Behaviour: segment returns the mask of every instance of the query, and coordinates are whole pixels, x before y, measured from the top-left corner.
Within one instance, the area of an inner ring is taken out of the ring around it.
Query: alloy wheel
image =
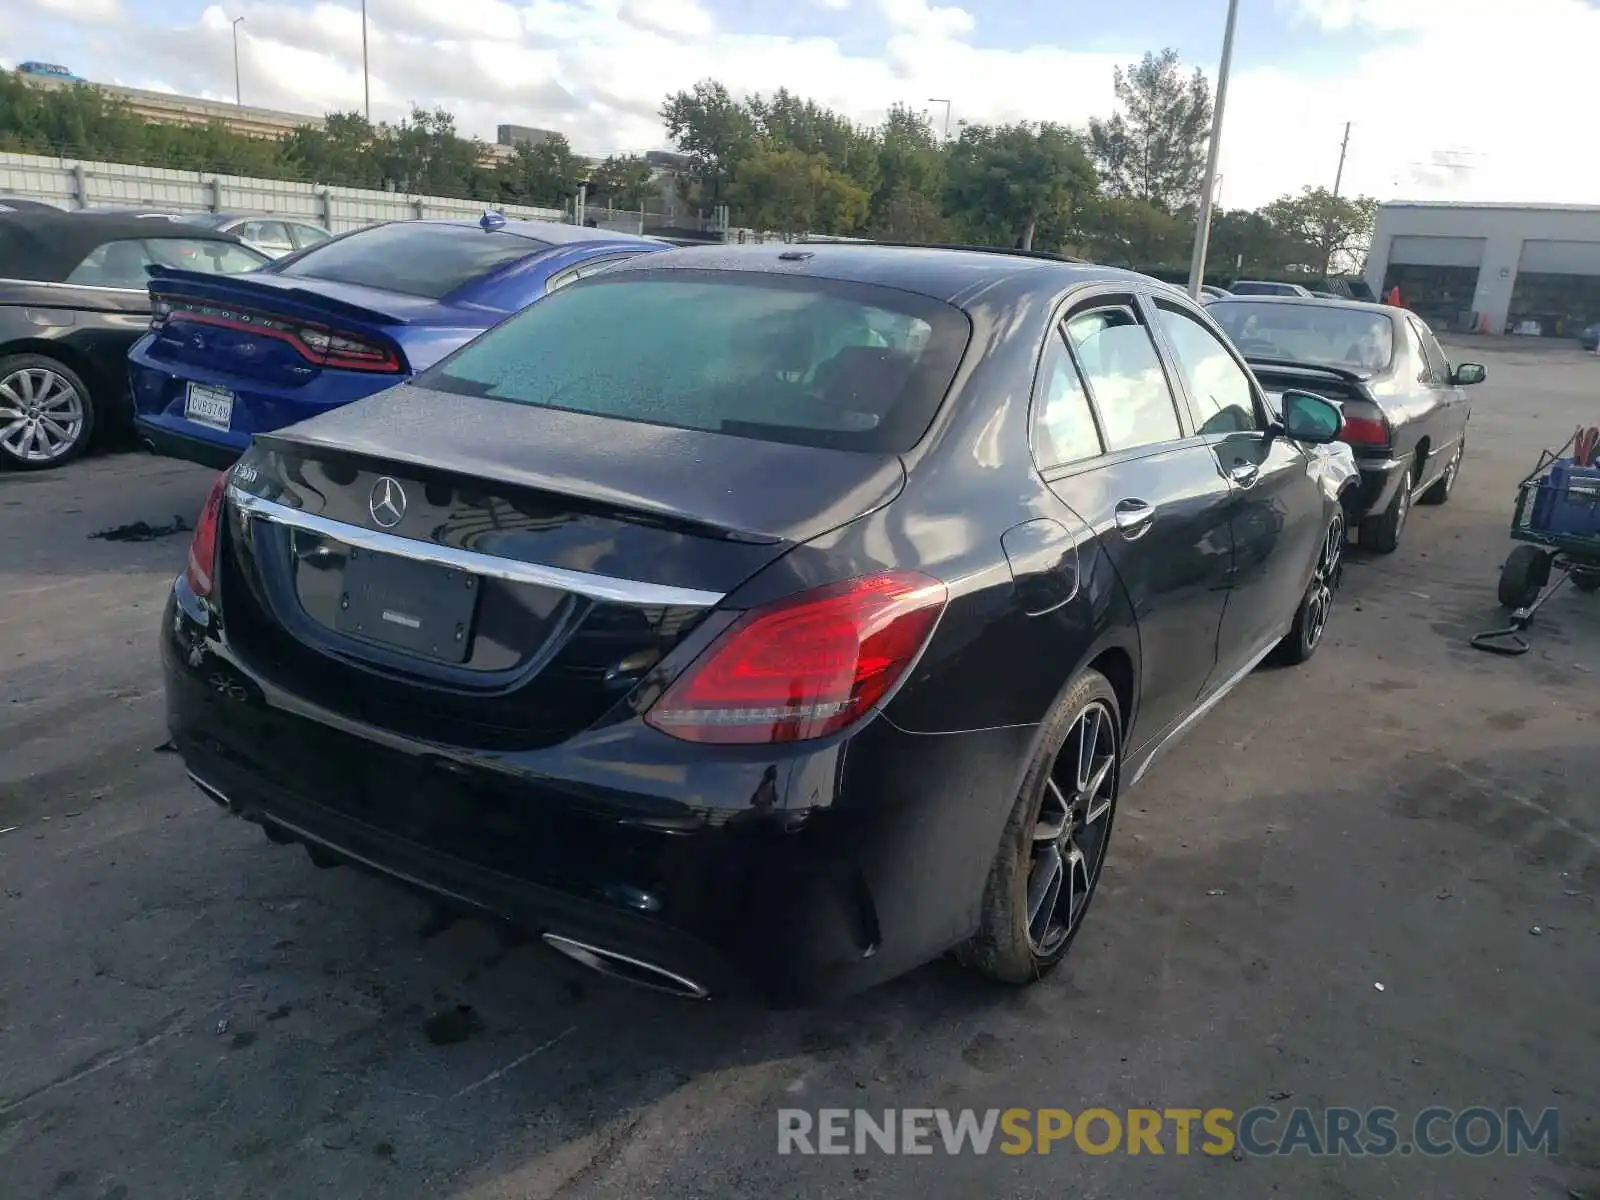
[[[43,367],[24,367],[0,379],[0,447],[21,462],[48,463],[64,457],[75,448],[84,431],[84,403],[76,387],[56,371]]]
[[[1027,883],[1028,944],[1039,958],[1051,957],[1070,938],[1082,917],[1104,861],[1119,776],[1120,750],[1116,717],[1104,702],[1097,700],[1086,706],[1073,722],[1044,785],[1044,794],[1033,832]]]
[[[1342,570],[1345,530],[1343,515],[1336,515],[1327,532],[1312,579],[1303,629],[1307,651],[1318,645],[1326,629],[1332,610],[1334,593],[1338,586]]]

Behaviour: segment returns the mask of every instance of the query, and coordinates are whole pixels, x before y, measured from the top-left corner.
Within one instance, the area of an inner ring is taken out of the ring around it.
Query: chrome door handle
[[[1147,533],[1156,515],[1156,508],[1142,501],[1136,500],[1125,500],[1118,505],[1115,514],[1115,521],[1119,530],[1127,540],[1135,540]]]
[[[1249,487],[1257,481],[1260,471],[1259,466],[1253,462],[1245,461],[1239,461],[1227,472],[1231,480],[1242,487]]]

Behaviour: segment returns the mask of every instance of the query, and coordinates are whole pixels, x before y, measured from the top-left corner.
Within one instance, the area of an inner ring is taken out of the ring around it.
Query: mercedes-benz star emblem
[[[398,525],[403,518],[407,507],[407,498],[402,486],[396,479],[385,476],[376,481],[369,495],[369,513],[380,528],[388,529]]]

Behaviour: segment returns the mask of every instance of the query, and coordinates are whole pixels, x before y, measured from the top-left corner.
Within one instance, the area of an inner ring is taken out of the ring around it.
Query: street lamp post
[[[948,141],[950,129],[951,109],[951,100],[938,98],[929,98],[928,103],[933,104],[940,104],[944,105],[945,112],[943,126],[943,140]]]
[[[236,89],[236,105],[242,107],[242,93],[240,79],[239,38],[239,26],[246,19],[242,16],[232,20],[233,52]]]
[[[368,62],[368,48],[367,7],[366,0],[362,0],[361,10],[362,26],[362,54],[363,72],[364,106],[365,117],[369,125],[371,120],[370,101],[370,88]]]
[[[1188,289],[1194,300],[1200,298],[1207,253],[1214,202],[1214,190],[1216,181],[1227,89],[1239,0],[1229,0],[1205,173],[1200,194],[1200,203]]]

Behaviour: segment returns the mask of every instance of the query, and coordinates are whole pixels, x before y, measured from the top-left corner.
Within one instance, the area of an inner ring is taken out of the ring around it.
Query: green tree
[[[1106,264],[1142,270],[1187,264],[1194,228],[1192,219],[1186,221],[1142,200],[1113,195],[1095,197],[1085,205],[1078,224],[1080,244],[1089,257]]]
[[[779,148],[793,148],[808,154],[824,156],[831,170],[847,177],[871,192],[879,184],[879,151],[874,131],[860,129],[848,118],[780,88],[770,99],[755,95],[745,105],[754,126],[767,145]]]
[[[864,188],[830,166],[826,156],[790,147],[763,145],[741,161],[727,190],[727,200],[743,223],[758,230],[792,234],[812,232],[846,235],[857,230],[866,218],[871,198]]]
[[[1287,240],[1303,248],[1299,262],[1316,270],[1325,278],[1331,270],[1356,270],[1366,256],[1379,202],[1371,197],[1338,197],[1326,188],[1306,186],[1297,194],[1283,195],[1261,210],[1261,215]]]
[[[1057,124],[1019,124],[995,127],[967,125],[949,152],[944,193],[946,213],[976,240],[1031,249],[1036,241],[1059,246],[1069,235],[1077,207],[1094,193],[1097,177],[1077,134]]]
[[[756,125],[747,108],[735,101],[722,83],[704,79],[687,92],[679,92],[667,98],[659,113],[676,148],[690,157],[692,168],[684,180],[686,195],[702,206],[711,207],[723,203],[736,166],[758,146]]]
[[[876,138],[879,182],[871,203],[871,224],[875,231],[903,240],[931,240],[943,236],[944,219],[938,205],[944,178],[944,155],[927,116],[898,105],[891,109]]]
[[[591,198],[604,201],[628,209],[641,209],[650,197],[656,194],[655,174],[645,157],[634,155],[608,157],[590,173]]]
[[[502,201],[537,206],[558,207],[577,194],[579,181],[585,173],[584,162],[572,149],[564,136],[558,134],[546,138],[535,144],[519,143],[508,160],[501,163],[495,172],[498,196]]]
[[[374,146],[382,166],[382,176],[386,184],[411,193],[455,197],[472,197],[476,169],[485,152],[483,143],[457,135],[453,115],[440,108],[430,112],[418,107],[396,126],[380,126]]]
[[[335,186],[378,188],[383,182],[381,152],[375,128],[360,112],[350,111],[329,114],[321,128],[309,124],[296,129],[281,140],[283,158],[299,179]]]
[[[1107,120],[1090,119],[1089,146],[1110,195],[1138,199],[1170,213],[1197,201],[1201,187],[1213,108],[1209,83],[1198,69],[1185,78],[1176,51],[1167,48],[1158,55],[1147,52],[1138,64],[1114,72],[1114,90],[1121,109]]]
[[[1304,245],[1287,237],[1283,231],[1259,212],[1245,209],[1220,211],[1214,215],[1209,240],[1208,275],[1223,281],[1266,275],[1270,277],[1282,275],[1288,265],[1302,261],[1304,257]]]

